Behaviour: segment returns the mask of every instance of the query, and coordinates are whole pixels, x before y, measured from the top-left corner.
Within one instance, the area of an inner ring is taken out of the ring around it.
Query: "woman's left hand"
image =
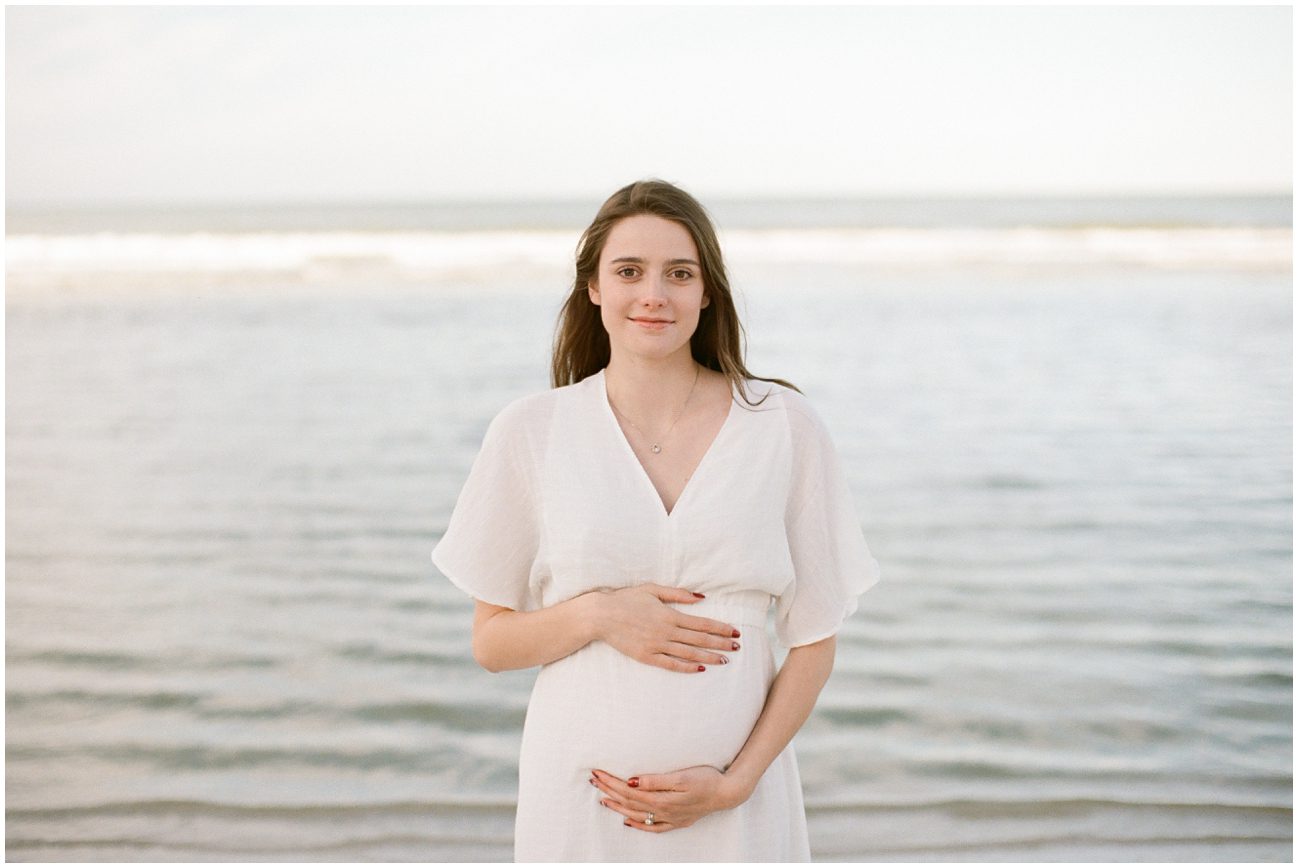
[[[649,832],[661,832],[687,827],[709,813],[736,807],[745,801],[748,794],[740,791],[735,781],[713,766],[700,765],[665,774],[639,775],[623,780],[602,770],[593,770],[592,783],[606,795],[600,803],[625,817],[624,824]],[[651,824],[644,823],[649,813],[653,815]]]

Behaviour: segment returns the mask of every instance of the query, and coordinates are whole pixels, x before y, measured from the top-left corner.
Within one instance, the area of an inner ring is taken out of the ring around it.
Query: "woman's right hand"
[[[694,603],[701,599],[688,590],[649,583],[610,591],[597,591],[597,637],[629,657],[644,663],[679,672],[698,672],[704,670],[704,664],[723,664],[729,661],[721,652],[737,652],[739,631],[732,625],[720,621],[685,614],[665,603]]]

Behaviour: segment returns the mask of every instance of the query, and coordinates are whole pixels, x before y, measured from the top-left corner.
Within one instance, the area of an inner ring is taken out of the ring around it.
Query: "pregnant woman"
[[[552,361],[552,389],[515,399],[493,418],[432,562],[476,602],[472,653],[491,672],[539,666],[521,738],[515,861],[811,861],[798,766],[790,741],[809,715],[834,663],[836,631],[880,573],[864,539],[834,445],[824,424],[801,392],[783,380],[751,377],[744,364],[739,323],[715,231],[703,207],[683,190],[659,180],[625,186],[606,201],[578,243],[575,283],[562,311]],[[775,638],[790,650],[777,674],[766,626],[773,605]]]

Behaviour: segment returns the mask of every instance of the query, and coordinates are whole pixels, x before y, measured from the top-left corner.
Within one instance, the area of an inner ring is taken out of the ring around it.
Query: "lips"
[[[633,321],[649,323],[667,323],[672,322],[668,320],[647,318],[631,318]]]

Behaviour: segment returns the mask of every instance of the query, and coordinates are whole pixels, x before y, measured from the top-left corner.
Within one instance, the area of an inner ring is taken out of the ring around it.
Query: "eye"
[[[621,276],[628,277],[634,276],[635,271],[634,267],[627,265],[617,270],[615,273]],[[623,272],[632,272],[628,275]]]
[[[672,274],[677,276],[677,279],[684,280],[688,280],[693,276],[692,272],[687,269],[681,268],[673,271]]]

